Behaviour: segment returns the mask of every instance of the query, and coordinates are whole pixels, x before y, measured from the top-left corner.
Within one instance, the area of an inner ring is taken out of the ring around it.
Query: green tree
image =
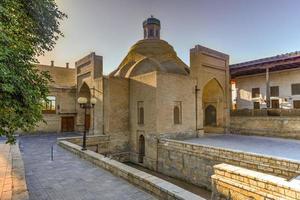
[[[56,41],[62,34],[59,28],[60,21],[67,16],[58,9],[57,5],[54,0],[0,0],[0,136],[7,136],[7,143],[15,143],[14,132],[19,129],[27,131],[33,128],[38,122],[42,120],[42,100],[47,100],[48,88],[48,84],[51,79],[48,73],[40,73],[33,63],[37,63],[36,57],[43,54],[47,51],[52,50]]]

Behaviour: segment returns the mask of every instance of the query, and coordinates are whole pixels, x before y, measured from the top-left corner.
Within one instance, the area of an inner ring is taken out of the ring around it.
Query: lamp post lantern
[[[88,101],[89,100],[85,97],[79,97],[77,101],[79,103],[80,107],[80,108],[84,109],[84,131],[83,138],[82,149],[83,151],[87,150],[86,145],[86,135],[87,129],[86,118],[87,110],[90,109],[94,108],[94,104],[95,105],[97,100],[95,100],[97,99],[93,97]]]

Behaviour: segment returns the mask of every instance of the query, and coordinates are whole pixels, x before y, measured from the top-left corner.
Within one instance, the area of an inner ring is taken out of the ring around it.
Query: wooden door
[[[278,109],[279,107],[279,100],[272,100],[271,102],[273,110],[274,109]]]
[[[74,118],[73,116],[70,116],[66,117],[61,117],[61,131],[64,132],[70,132],[74,131]]]
[[[140,135],[139,140],[139,154],[138,161],[139,163],[143,163],[144,158],[145,154],[145,139],[143,135]]]
[[[217,125],[216,121],[217,123],[217,115],[216,108],[212,105],[210,105],[206,107],[205,112],[205,125],[208,126],[215,126]]]

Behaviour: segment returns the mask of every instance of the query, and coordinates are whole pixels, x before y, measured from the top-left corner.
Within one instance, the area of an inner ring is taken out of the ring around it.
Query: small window
[[[275,100],[271,100],[271,104],[273,109],[279,109],[279,100],[277,99],[273,99]]]
[[[258,102],[253,102],[253,108],[256,109],[260,109],[260,103]]]
[[[156,37],[159,37],[159,30],[156,30]]]
[[[300,83],[296,84],[292,84],[291,87],[292,91],[292,95],[300,95]]]
[[[138,115],[137,113],[138,117],[138,124],[143,125],[144,123],[144,106],[142,101],[138,101],[137,105]]]
[[[155,30],[151,29],[149,31],[149,36],[152,37],[154,36],[154,31]]]
[[[55,114],[56,112],[56,97],[54,96],[48,96],[47,99],[47,101],[42,101],[43,107],[42,109],[42,113],[47,114]]]
[[[181,124],[182,120],[180,119],[182,118],[181,115],[181,102],[175,102],[175,104],[173,110],[173,118],[174,124]]]
[[[279,86],[274,86],[270,87],[270,93],[271,97],[279,97]]]
[[[252,88],[252,98],[256,98],[260,97],[260,88]]]
[[[294,109],[300,109],[300,100],[295,100],[294,99],[293,104]]]

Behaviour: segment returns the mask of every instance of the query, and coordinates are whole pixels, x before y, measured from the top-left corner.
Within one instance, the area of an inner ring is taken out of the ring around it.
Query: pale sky
[[[151,15],[161,20],[161,38],[173,46],[178,56],[189,66],[189,50],[198,44],[229,54],[231,64],[300,50],[300,0],[57,0],[58,7],[69,16],[61,23],[61,29],[66,36],[58,40],[54,50],[39,58],[40,64],[50,64],[51,59],[55,61],[55,65],[64,66],[66,62],[70,62],[70,67],[74,67],[75,61],[92,52],[102,56],[104,61],[104,73],[107,74],[117,67],[126,55],[130,47],[139,40],[143,38],[142,22]]]

